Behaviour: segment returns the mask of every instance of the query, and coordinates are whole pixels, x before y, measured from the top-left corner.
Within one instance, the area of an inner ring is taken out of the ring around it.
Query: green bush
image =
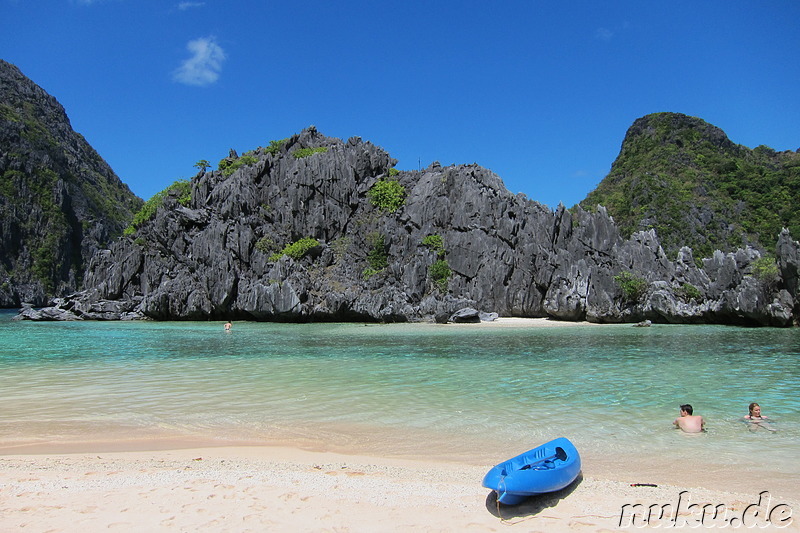
[[[275,244],[274,240],[270,237],[264,236],[258,240],[255,244],[255,249],[265,254],[271,254],[275,248]]]
[[[398,175],[399,175],[399,170],[398,170],[395,168],[390,168],[388,171],[388,176],[390,177],[394,177]]]
[[[255,165],[258,162],[258,158],[251,154],[253,152],[249,152],[232,161],[233,160],[226,158],[220,161],[218,166],[218,170],[222,171],[223,175],[227,177],[231,176],[234,172],[243,166]]]
[[[64,220],[59,224],[53,224],[57,229],[47,233],[44,237],[39,246],[33,250],[32,255],[33,262],[31,270],[34,276],[41,281],[45,288],[49,292],[53,292],[56,286],[55,281],[58,277],[58,273],[61,242],[65,241],[66,234],[62,228],[67,227]]]
[[[440,235],[436,234],[426,236],[422,241],[422,244],[427,247],[434,251],[440,259],[444,257],[445,253],[443,239]]]
[[[154,217],[157,210],[162,204],[164,199],[166,196],[166,191],[161,191],[150,198],[134,216],[132,223],[123,231],[123,234],[127,236],[132,234],[146,222],[150,220]]]
[[[299,159],[311,156],[317,153],[323,153],[328,151],[328,147],[318,147],[314,148],[305,148],[299,149],[293,152],[293,156],[297,159]]]
[[[0,178],[0,195],[2,195],[9,199],[13,198],[18,195],[16,188],[15,181],[23,182],[25,176],[23,172],[16,170],[6,170]]]
[[[279,260],[282,256],[286,255],[296,260],[298,260],[304,256],[309,250],[321,244],[315,239],[309,237],[305,237],[284,247],[281,251],[270,256],[269,261],[274,262]]]
[[[764,256],[755,260],[752,265],[753,276],[764,283],[770,285],[775,283],[780,279],[780,275],[778,266],[773,258],[769,256]]]
[[[370,279],[373,276],[381,272],[382,272],[382,268],[377,270],[372,268],[365,268],[362,274],[363,279],[366,280]]]
[[[191,181],[183,179],[175,182],[168,188],[168,193],[173,194],[177,194],[177,200],[179,204],[185,207],[189,206],[191,202]]]
[[[398,210],[405,202],[405,187],[396,180],[392,179],[379,179],[368,192],[368,196],[372,204],[379,208],[380,210],[392,213]]]
[[[675,291],[677,296],[683,300],[687,302],[694,300],[699,301],[702,299],[702,295],[699,289],[693,285],[689,283],[683,283],[680,288]]]
[[[0,118],[10,122],[20,122],[21,119],[17,111],[10,105],[3,102],[0,106]]]
[[[452,274],[452,271],[448,264],[445,260],[441,259],[431,264],[428,269],[428,273],[435,286],[443,293],[447,291],[448,281]]]
[[[268,147],[264,149],[265,152],[273,155],[277,155],[280,151],[282,147],[289,139],[283,139],[281,140],[271,140]]]
[[[170,194],[177,194],[177,200],[181,205],[188,206],[191,201],[191,183],[187,180],[177,180],[167,188],[157,193],[147,201],[135,215],[132,222],[122,233],[126,236],[131,235],[146,222],[153,218],[158,208],[162,206],[165,198]]]
[[[619,285],[627,301],[638,302],[647,289],[648,284],[646,280],[640,277],[635,276],[629,272],[623,272],[614,277],[615,282]]]
[[[367,261],[371,269],[378,271],[382,270],[388,266],[388,255],[385,248],[385,238],[383,234],[376,233],[368,235],[367,240],[370,247],[367,257]]]

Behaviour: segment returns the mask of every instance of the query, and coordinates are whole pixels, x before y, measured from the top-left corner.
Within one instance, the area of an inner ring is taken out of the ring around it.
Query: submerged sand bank
[[[487,467],[437,461],[384,458],[307,451],[284,447],[257,446],[170,450],[0,456],[0,530],[85,532],[112,529],[119,531],[459,531],[598,531],[637,530],[658,525],[653,516],[648,524],[642,513],[652,504],[671,513],[678,506],[677,524],[686,527],[735,525],[737,520],[771,527],[763,530],[800,531],[799,522],[791,513],[800,513],[800,502],[759,495],[763,488],[755,483],[751,492],[735,493],[669,485],[631,487],[630,483],[600,479],[586,475],[562,492],[530,499],[518,507],[498,507],[490,491],[480,486]],[[699,512],[706,503],[723,510],[715,521]]]

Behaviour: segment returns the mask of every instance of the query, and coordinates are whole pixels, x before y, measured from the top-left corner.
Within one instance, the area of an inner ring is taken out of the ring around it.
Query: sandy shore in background
[[[452,327],[526,327],[548,327],[581,326],[603,326],[603,324],[599,324],[586,321],[567,321],[555,320],[547,318],[530,318],[508,317],[500,317],[492,321],[483,321],[479,323],[449,323],[445,326]]]
[[[770,525],[763,530],[800,531],[800,502],[763,496],[758,507],[760,486],[745,494],[675,486],[633,487],[628,483],[593,478],[584,470],[585,477],[559,493],[529,499],[518,507],[498,507],[491,491],[480,486],[487,467],[434,461],[381,458],[306,451],[284,447],[256,446],[169,450],[23,455],[0,455],[0,531],[72,532],[117,531],[207,531],[211,532],[318,531],[356,532],[405,531],[638,531],[644,528],[674,526],[667,517],[645,523],[642,514],[652,504],[671,513],[678,506],[677,529],[732,526],[744,517],[745,524]],[[701,519],[704,503],[726,510],[716,518]],[[638,518],[633,518],[634,504],[640,504]],[[783,519],[784,528],[777,528],[774,522]],[[771,510],[773,523],[766,522]]]

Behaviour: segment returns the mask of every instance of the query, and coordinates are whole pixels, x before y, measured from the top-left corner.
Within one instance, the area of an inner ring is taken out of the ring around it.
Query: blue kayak
[[[497,502],[509,505],[516,505],[529,496],[561,490],[571,484],[581,471],[581,461],[577,449],[567,438],[561,437],[541,445],[495,466],[483,478],[483,486],[497,492]]]

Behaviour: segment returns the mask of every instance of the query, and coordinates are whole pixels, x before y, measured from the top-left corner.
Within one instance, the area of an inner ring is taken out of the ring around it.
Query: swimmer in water
[[[744,418],[749,424],[749,428],[751,431],[755,431],[761,428],[771,431],[777,431],[764,421],[769,419],[767,416],[762,415],[760,405],[755,402],[748,405],[749,414],[744,416]]]
[[[687,433],[698,433],[705,430],[705,422],[702,416],[697,415],[693,415],[693,407],[689,404],[680,405],[680,417],[675,419],[673,423],[676,427]]]

